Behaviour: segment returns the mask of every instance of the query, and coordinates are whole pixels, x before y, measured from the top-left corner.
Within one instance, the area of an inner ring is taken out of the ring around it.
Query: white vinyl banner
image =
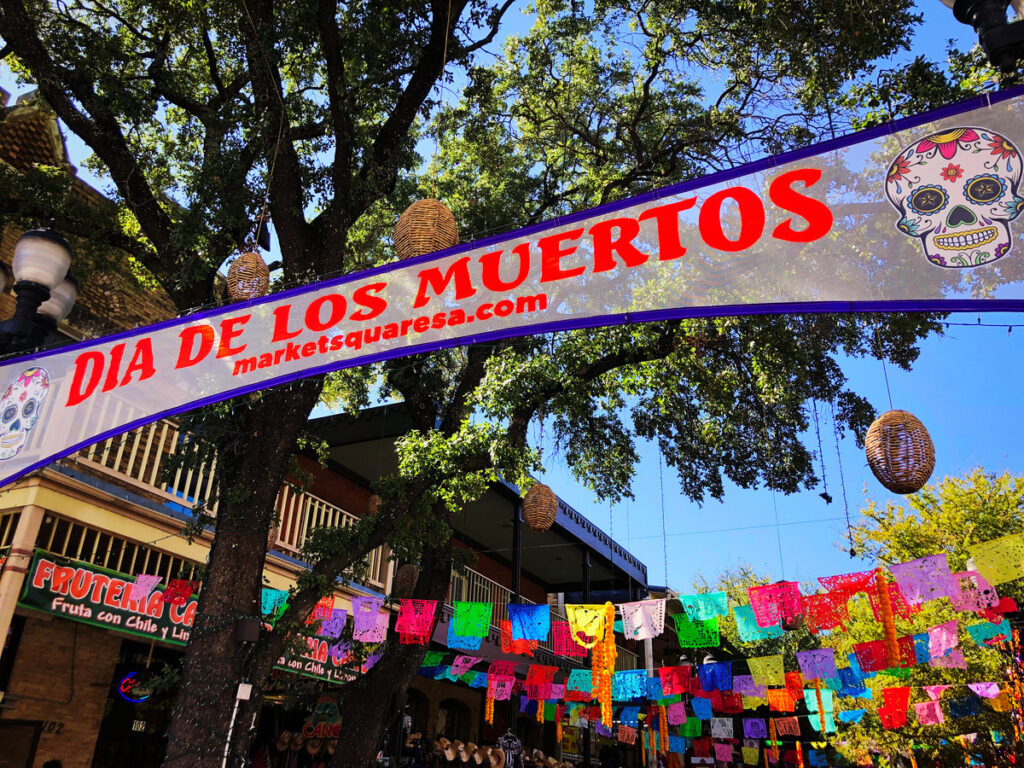
[[[680,317],[752,313],[1024,309],[1024,252],[1018,219],[1024,207],[1021,185],[1024,130],[1022,90],[975,100],[801,151],[449,250],[113,336],[7,362],[0,371],[0,484],[103,438],[197,406],[310,375],[424,351],[534,333]]]

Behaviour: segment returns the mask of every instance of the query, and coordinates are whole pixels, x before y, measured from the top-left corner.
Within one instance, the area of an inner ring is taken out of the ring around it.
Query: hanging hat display
[[[247,252],[240,255],[229,267],[227,275],[227,283],[228,293],[232,301],[241,301],[264,296],[269,292],[269,269],[259,254],[254,252]]]
[[[437,199],[427,198],[414,203],[402,213],[395,228],[394,243],[397,256],[401,259],[405,259],[449,248],[459,243],[458,229],[453,215],[449,208]]]
[[[287,750],[291,741],[292,737],[291,731],[286,730],[281,732],[275,745],[275,749],[280,752]]]
[[[880,483],[890,491],[902,494],[909,494],[918,491],[928,480],[934,468],[934,446],[924,425],[911,413],[901,410],[890,410],[879,416],[869,428],[865,443],[866,456],[871,470]]]

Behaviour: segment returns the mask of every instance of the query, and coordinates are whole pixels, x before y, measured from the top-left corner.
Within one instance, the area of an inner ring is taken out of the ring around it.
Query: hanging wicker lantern
[[[227,283],[229,296],[234,301],[242,301],[266,295],[269,289],[269,269],[260,255],[254,252],[247,252],[240,255],[230,266],[227,275]]]
[[[557,514],[557,498],[548,486],[538,483],[530,488],[522,502],[522,515],[523,519],[531,530],[537,532],[543,532],[549,530],[555,521]]]
[[[411,597],[415,589],[419,574],[419,567],[413,564],[405,564],[398,569],[394,578],[392,586],[392,596],[394,597],[407,599]]]
[[[367,513],[372,516],[378,514],[380,507],[380,497],[376,494],[374,494],[369,497],[367,504]]]
[[[934,447],[926,428],[913,414],[902,410],[891,410],[878,417],[869,429],[866,439],[866,455],[871,470],[882,485],[894,493],[907,494],[920,490],[928,480],[934,468]]]
[[[459,243],[458,229],[452,212],[439,200],[429,198],[415,202],[401,214],[394,232],[394,243],[397,256],[401,259],[405,259],[449,248]]]

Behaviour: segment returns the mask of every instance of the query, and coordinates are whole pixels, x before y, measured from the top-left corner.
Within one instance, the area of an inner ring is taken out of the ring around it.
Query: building
[[[549,531],[535,532],[523,524],[519,510],[519,491],[507,485],[495,485],[479,500],[469,505],[454,523],[457,546],[472,552],[476,562],[463,573],[453,573],[443,617],[435,629],[431,648],[445,651],[453,601],[493,602],[490,632],[479,650],[471,653],[486,662],[496,660],[517,661],[519,674],[524,676],[528,662],[557,667],[564,671],[583,667],[586,659],[554,655],[551,641],[539,645],[532,659],[503,652],[499,625],[509,617],[504,606],[511,602],[549,603],[553,620],[565,619],[564,603],[633,601],[647,597],[647,567],[594,524],[560,499],[555,523]],[[534,717],[496,706],[493,726],[486,723],[482,715],[484,693],[459,683],[420,676],[409,690],[409,709],[413,729],[431,742],[440,736],[478,744],[491,744],[512,725],[528,747],[583,760],[579,749],[564,749],[556,744],[554,724],[539,725]],[[312,431],[327,442],[331,464],[363,486],[397,468],[393,442],[411,428],[411,422],[400,404],[365,410],[356,417],[341,415],[311,421]],[[617,670],[651,669],[651,647],[622,639],[616,662]],[[598,739],[591,740],[593,764],[597,765]]]
[[[187,641],[195,597],[176,607],[159,599],[172,579],[192,579],[206,560],[211,539],[209,530],[181,535],[197,500],[207,499],[215,485],[215,466],[166,473],[166,466],[185,438],[173,421],[163,420],[96,444],[0,490],[0,708],[0,742],[9,765],[34,767],[56,758],[67,768],[119,765],[159,766],[173,686],[160,688],[161,671],[175,666]],[[646,594],[646,568],[602,531],[563,503],[553,530],[537,535],[519,525],[516,489],[498,485],[467,510],[455,527],[459,546],[477,553],[474,567],[453,575],[448,600],[471,599],[496,603],[492,631],[485,644],[492,658],[502,657],[498,627],[504,605],[517,593],[522,600],[558,606],[588,597],[597,601],[639,598]],[[299,558],[304,538],[317,526],[348,526],[366,513],[372,479],[394,466],[393,440],[409,427],[399,407],[371,409],[357,418],[329,417],[309,424],[332,446],[326,468],[307,455],[296,458],[313,479],[307,484],[285,483],[277,498],[278,524],[269,545],[264,574],[268,587],[286,590],[305,566]],[[168,297],[132,278],[132,265],[125,255],[114,253],[94,262],[76,307],[60,331],[68,340],[98,335],[174,316]],[[0,173],[10,179],[44,164],[65,174],[69,194],[101,213],[117,214],[108,200],[75,176],[57,122],[45,104],[31,94],[0,110]],[[442,734],[483,743],[508,726],[513,714],[505,709],[490,727],[483,722],[483,693],[458,684],[420,677],[410,693],[409,717],[428,739]],[[372,552],[361,578],[336,585],[334,606],[350,609],[353,597],[384,597],[391,592],[396,566],[383,546]],[[302,730],[316,706],[284,695],[267,703],[259,726],[266,739]],[[296,679],[310,680],[329,697],[334,670],[317,659],[284,659],[279,673],[283,691]],[[518,724],[527,741],[557,753],[553,730],[527,720]],[[130,601],[130,583],[140,573],[160,578],[160,585],[145,603]],[[0,241],[0,260],[9,264],[19,230],[6,228]],[[643,648],[622,648],[619,668],[643,667]],[[555,656],[549,647],[540,647],[536,659],[567,669],[581,660]],[[434,632],[435,643],[443,644],[450,608]],[[10,314],[14,303],[9,293],[0,296],[0,310]]]

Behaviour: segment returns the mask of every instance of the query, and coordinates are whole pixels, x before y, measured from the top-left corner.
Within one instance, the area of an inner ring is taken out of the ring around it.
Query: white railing
[[[454,601],[487,602],[493,603],[491,625],[494,630],[500,629],[500,622],[508,619],[507,604],[513,600],[513,590],[467,567],[462,575],[453,570],[450,582],[447,603],[450,607]],[[633,670],[642,668],[638,655],[618,645],[615,669],[619,671]],[[566,617],[552,608],[552,621],[567,621]],[[552,642],[550,640],[539,643],[539,647],[554,653]],[[524,597],[520,597],[520,602],[531,604],[536,603]]]
[[[169,457],[179,452],[183,443],[183,437],[174,422],[162,420],[95,444],[72,456],[71,460],[86,468],[112,477],[147,496],[190,510],[200,501],[205,501],[216,495],[216,458],[190,469],[178,468],[170,482],[162,482],[164,465]],[[310,530],[319,527],[351,526],[359,519],[331,503],[286,483],[279,491],[276,501],[277,517],[277,533],[273,547],[293,556],[299,553]],[[385,547],[378,547],[370,553],[364,578],[367,584],[380,589],[386,589],[391,564]],[[214,517],[218,509],[216,498],[207,505],[207,513]]]

